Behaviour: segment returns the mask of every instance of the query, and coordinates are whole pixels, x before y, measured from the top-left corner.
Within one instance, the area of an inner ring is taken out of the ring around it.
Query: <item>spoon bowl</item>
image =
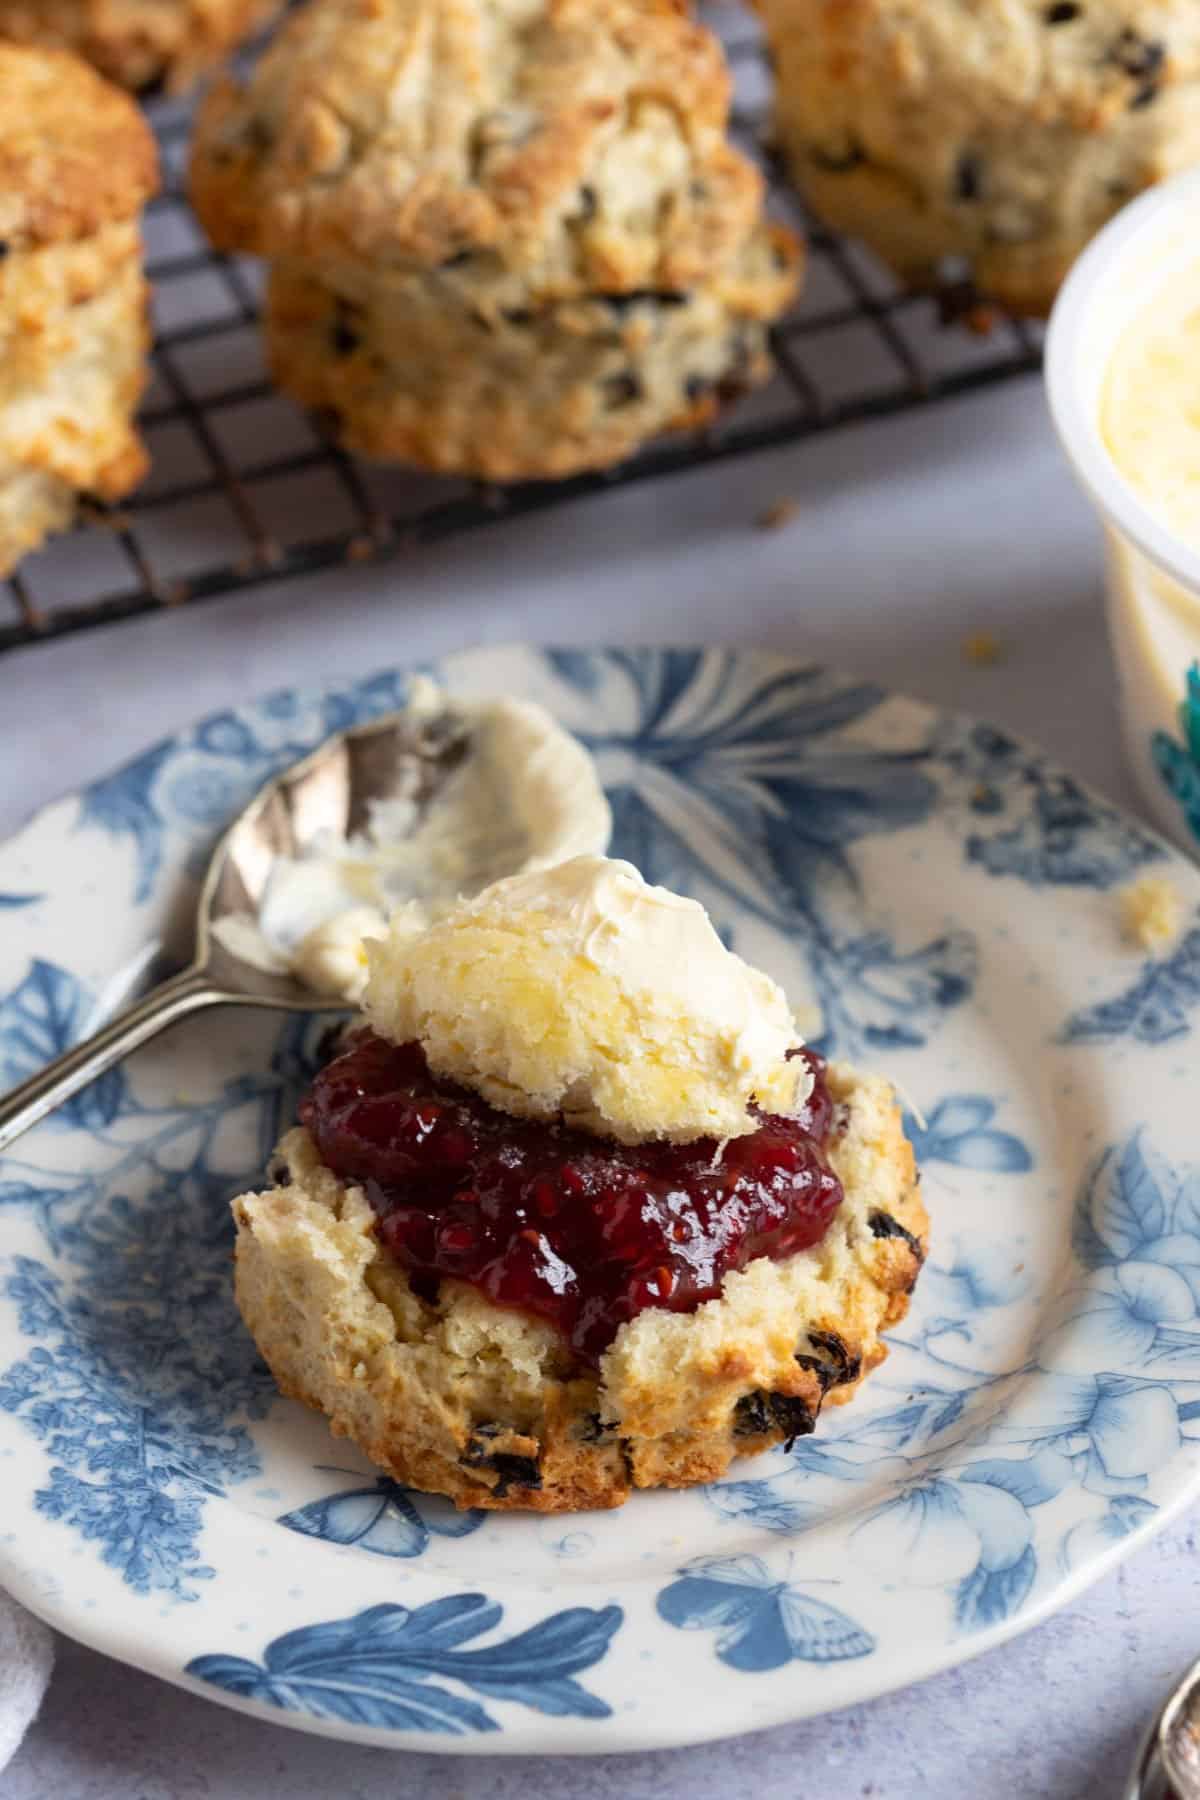
[[[281,858],[300,858],[322,837],[344,839],[367,828],[374,803],[402,799],[411,805],[411,829],[415,830],[442,786],[470,753],[469,723],[449,705],[441,709],[393,713],[333,736],[262,786],[224,834],[212,854],[198,900],[192,962],[140,1001],[0,1099],[0,1150],[126,1055],[181,1017],[216,1005],[245,1004],[311,1012],[347,1012],[351,1002],[312,990],[291,974],[270,971],[237,954],[218,929],[224,921],[256,916],[273,869]]]
[[[411,802],[413,830],[450,776],[469,754],[469,730],[463,718],[448,708],[435,714],[393,713],[329,738],[303,760],[292,765],[262,787],[223,836],[213,854],[197,904],[195,964],[231,998],[304,1011],[347,1011],[348,1001],[316,992],[291,975],[271,972],[238,955],[218,929],[223,922],[258,914],[273,869],[282,858],[302,858],[320,839],[347,839],[368,829],[374,803],[401,798]]]

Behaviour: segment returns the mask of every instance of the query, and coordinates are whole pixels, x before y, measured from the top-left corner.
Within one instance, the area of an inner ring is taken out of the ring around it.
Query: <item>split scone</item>
[[[173,91],[185,88],[279,10],[280,0],[0,0],[0,38],[40,47],[68,49],[84,58],[103,74],[131,90],[140,91],[161,83]]]
[[[837,229],[862,236],[912,287],[934,286],[948,258],[981,294],[1020,314],[1046,314],[1068,269],[1095,232],[1134,194],[1200,159],[1200,7],[1188,0],[756,0],[766,22],[777,72],[776,127],[794,177],[821,216]]]
[[[645,884],[629,864],[582,856],[551,870],[504,879],[429,925],[395,919],[388,937],[370,944],[364,1025],[318,1076],[270,1171],[276,1186],[235,1200],[237,1298],[243,1316],[284,1393],[307,1401],[399,1481],[448,1495],[460,1506],[554,1511],[619,1505],[634,1487],[693,1485],[722,1475],[733,1458],[812,1431],[823,1402],[843,1403],[887,1353],[879,1333],[903,1316],[925,1253],[927,1219],[892,1090],[801,1048],[782,991],[725,949],[700,905]]]
[[[731,84],[718,41],[675,0],[315,0],[291,19],[244,88],[229,80],[213,91],[200,116],[191,171],[192,200],[215,245],[270,259],[266,333],[275,378],[301,401],[328,414],[347,445],[370,456],[499,480],[564,476],[620,460],[651,434],[700,423],[767,371],[767,324],[789,304],[798,283],[799,248],[789,234],[763,220],[761,175],[726,139]]]
[[[69,524],[83,495],[118,500],[141,478],[147,461],[132,419],[144,384],[148,336],[139,215],[158,178],[153,137],[133,102],[70,54],[0,44],[0,576],[53,531]]]

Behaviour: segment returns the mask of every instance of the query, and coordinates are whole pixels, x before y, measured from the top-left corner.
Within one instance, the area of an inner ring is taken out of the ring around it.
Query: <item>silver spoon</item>
[[[1122,1800],[1197,1800],[1200,1790],[1196,1752],[1196,1727],[1200,1709],[1200,1662],[1193,1664],[1173,1687],[1159,1710],[1152,1716],[1139,1742],[1126,1786],[1122,1790]]]
[[[1169,1698],[1159,1719],[1157,1731],[1157,1745],[1161,1764],[1178,1800],[1200,1800],[1200,1661],[1190,1668]]]
[[[368,826],[370,802],[402,794],[412,800],[418,820],[443,782],[469,752],[469,734],[464,720],[450,709],[431,715],[392,714],[333,737],[261,788],[221,839],[211,859],[198,901],[193,959],[189,966],[0,1099],[0,1152],[44,1116],[169,1025],[190,1014],[219,1004],[254,1005],[315,1012],[350,1010],[347,1002],[311,991],[289,975],[268,973],[235,956],[214,934],[213,926],[230,915],[256,914],[276,858],[301,855],[320,832],[346,837]]]

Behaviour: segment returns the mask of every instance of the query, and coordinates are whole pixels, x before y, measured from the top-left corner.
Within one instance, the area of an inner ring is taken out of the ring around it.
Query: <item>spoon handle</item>
[[[6,1149],[17,1137],[150,1038],[186,1014],[233,998],[212,985],[205,973],[193,966],[156,987],[141,1001],[118,1015],[96,1032],[0,1098],[0,1152]]]

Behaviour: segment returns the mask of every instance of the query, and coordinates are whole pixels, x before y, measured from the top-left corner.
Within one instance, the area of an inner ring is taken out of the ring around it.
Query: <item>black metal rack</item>
[[[153,466],[146,484],[120,510],[93,518],[26,561],[0,590],[0,650],[339,564],[398,556],[407,548],[623,483],[646,480],[985,387],[1039,366],[1041,345],[1035,328],[999,317],[984,334],[947,319],[935,299],[905,293],[863,249],[816,226],[762,147],[771,80],[757,27],[743,8],[717,4],[706,11],[726,42],[736,81],[735,135],[767,168],[773,212],[805,229],[810,252],[803,298],[774,332],[774,380],[702,433],[659,442],[607,474],[502,488],[371,466],[343,453],[312,420],[272,387],[262,362],[257,323],[258,267],[247,260],[217,256],[207,247],[182,191],[191,109],[184,103],[157,100],[148,108],[162,151],[166,184],[146,216],[148,270],[156,290],[153,377],[141,414]]]

